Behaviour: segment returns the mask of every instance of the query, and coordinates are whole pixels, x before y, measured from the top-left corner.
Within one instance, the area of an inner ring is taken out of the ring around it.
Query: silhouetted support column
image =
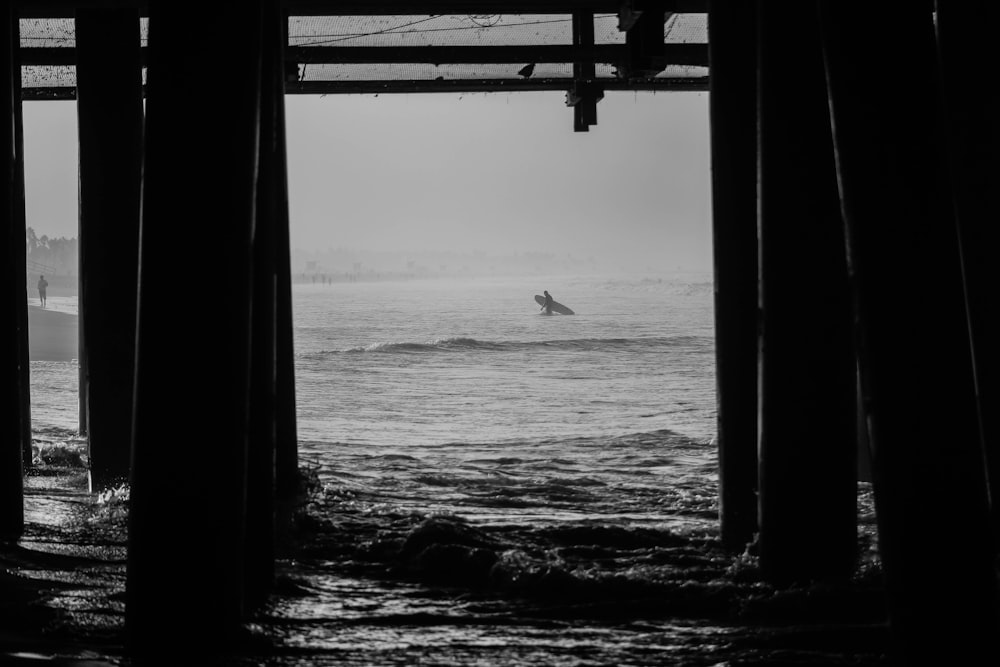
[[[76,13],[77,101],[79,133],[80,287],[80,311],[86,315],[81,323],[86,347],[80,350],[81,364],[85,364],[91,487],[94,492],[127,480],[130,466],[132,417],[141,164],[142,154],[142,92],[138,10],[80,10]]]
[[[757,316],[758,308],[756,102],[756,3],[713,0],[709,5],[709,53],[711,72],[710,106],[713,194],[713,233],[718,434],[720,522],[722,542],[729,548],[741,551],[757,532]]]
[[[15,201],[16,169],[14,107],[16,103],[14,77],[20,74],[14,63],[14,40],[16,20],[9,2],[0,7],[0,270],[3,274],[0,283],[0,405],[18,407],[21,403],[21,390],[19,332],[19,305],[26,297],[24,291],[18,291],[19,254],[23,259],[25,251],[23,224],[18,231],[18,219],[14,212]],[[17,539],[23,531],[23,477],[21,435],[22,422],[19,409],[4,409],[0,414],[0,540]]]
[[[779,2],[759,2],[759,108],[759,216],[762,325],[760,357],[760,563],[766,578],[776,583],[847,577],[853,574],[857,549],[856,383],[851,304],[826,94],[818,19],[815,5],[795,1]]]
[[[275,482],[277,423],[277,227],[288,223],[283,131],[278,127],[285,119],[279,110],[284,104],[284,63],[283,59],[284,21],[276,0],[265,0],[264,29],[262,42],[261,85],[260,154],[255,227],[253,239],[253,292],[251,366],[251,416],[248,458],[247,525],[247,600],[255,604],[263,602],[273,585],[274,570],[276,517],[275,510]]]
[[[249,396],[253,237],[259,138],[261,4],[257,2],[187,4],[165,1],[150,3],[143,183],[133,457],[126,594],[126,639],[133,655],[159,657],[176,653],[175,662],[189,658],[192,646],[210,652],[223,649],[239,635],[244,608],[245,515]],[[165,629],[184,641],[163,641]],[[214,74],[221,63],[225,69],[224,81]]]
[[[286,135],[284,97],[282,94],[275,108],[275,127],[277,135],[275,156],[277,172],[275,183],[280,189],[276,194],[275,227],[276,313],[277,318],[276,341],[276,390],[277,394],[276,415],[276,494],[278,502],[287,508],[298,495],[301,488],[298,461],[294,361],[294,333],[292,299],[292,283],[288,207]],[[283,20],[282,46],[287,45],[287,15]]]
[[[1000,265],[995,258],[1000,245],[1000,229],[996,224],[1000,211],[996,198],[996,189],[1000,179],[1000,93],[989,83],[1000,64],[993,37],[1000,26],[1000,7],[991,0],[958,3],[946,0],[938,0],[936,27],[945,94],[945,108],[948,113],[952,181],[960,236],[966,296],[970,323],[979,410],[990,495],[994,538],[1000,543],[1000,351],[995,343],[1000,339],[1000,324],[995,316],[996,285],[1000,284]]]
[[[78,427],[77,431],[79,436],[88,436],[88,411],[89,375],[87,367],[87,360],[88,356],[86,338],[85,313],[83,308],[78,308],[78,334],[77,338],[78,360]],[[82,287],[78,273],[78,293],[82,293]],[[79,245],[78,247],[78,261],[79,259]]]
[[[30,468],[32,461],[32,445],[30,383],[30,366],[28,318],[26,253],[15,254],[15,259],[18,282],[15,287],[22,296],[18,309],[18,339],[19,361],[20,401],[18,406],[21,425],[21,441],[23,465]],[[13,86],[14,118],[15,176],[13,206],[14,233],[23,235],[26,228],[23,120],[23,104],[21,100],[21,83],[19,75],[12,78]],[[20,38],[18,21],[14,20],[12,42],[19,45]],[[15,72],[20,72],[20,60],[16,51],[13,59]]]
[[[862,388],[869,426],[881,556],[883,561],[896,656],[903,664],[998,664],[998,598],[993,543],[989,532],[986,486],[977,419],[970,348],[957,237],[946,170],[947,162],[939,131],[942,127],[932,17],[925,3],[879,3],[867,6],[863,20],[843,10],[842,3],[821,0],[826,65],[842,200],[847,229],[849,264],[856,291]],[[879,63],[880,76],[872,76],[872,63]]]

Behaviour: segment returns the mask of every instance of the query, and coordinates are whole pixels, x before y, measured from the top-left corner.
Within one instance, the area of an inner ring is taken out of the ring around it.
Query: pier
[[[148,0],[15,0],[0,10],[0,113],[2,261],[0,269],[0,540],[13,549],[24,531],[24,476],[32,461],[26,295],[23,111],[36,100],[75,102],[79,119],[80,275],[80,425],[89,453],[91,494],[129,485],[124,647],[136,660],[161,658],[163,628],[181,624],[185,642],[223,653],[243,639],[243,626],[275,589],[278,537],[303,487],[297,443],[284,101],[286,95],[563,91],[572,132],[598,131],[600,102],[607,91],[707,91],[710,96],[721,547],[732,557],[755,553],[765,582],[778,588],[809,582],[843,585],[857,568],[859,467],[869,470],[875,500],[890,656],[899,664],[1000,664],[1000,445],[998,441],[996,319],[989,316],[996,263],[997,100],[987,83],[996,56],[988,46],[1000,13],[991,3],[912,2],[847,11],[843,3],[700,0],[267,0],[209,3]],[[450,15],[560,15],[572,26],[567,36],[538,31],[530,42],[511,28],[494,43],[473,46],[424,35],[413,40],[337,47],[310,22],[322,19],[350,31],[360,20]],[[175,270],[178,256],[189,266],[210,266],[233,279],[225,301],[186,299],[202,289],[202,274]],[[227,239],[231,253],[190,242],[190,233],[209,228]],[[682,21],[700,38],[672,39],[664,26]],[[134,301],[122,308],[121,284],[134,286]],[[228,343],[211,349],[201,341],[206,332]],[[181,444],[170,423],[188,429]],[[182,314],[200,330],[175,325]]]

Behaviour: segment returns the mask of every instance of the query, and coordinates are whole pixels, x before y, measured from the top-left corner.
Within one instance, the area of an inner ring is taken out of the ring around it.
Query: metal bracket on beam
[[[597,104],[604,96],[604,90],[602,86],[593,82],[574,81],[573,88],[566,93],[566,105],[574,108],[574,131],[581,132],[589,132],[589,126],[597,124]]]
[[[630,79],[654,76],[665,70],[668,63],[664,41],[664,25],[669,16],[673,14],[677,3],[673,0],[625,0],[619,12],[619,31],[626,31],[627,60],[619,67],[619,76]]]
[[[619,9],[618,16],[618,28],[619,32],[628,32],[635,24],[642,15],[643,10],[635,8],[637,0],[626,0]],[[637,1],[641,4],[641,0]]]

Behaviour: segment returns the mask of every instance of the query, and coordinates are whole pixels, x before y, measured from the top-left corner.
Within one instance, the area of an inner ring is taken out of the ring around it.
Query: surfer
[[[545,310],[546,314],[551,315],[552,313],[552,309],[553,299],[551,295],[545,290],[543,292],[545,299],[544,303],[541,309]]]
[[[43,309],[46,305],[46,289],[48,284],[43,275],[41,275],[38,281],[37,285],[38,293],[39,291],[40,304]]]

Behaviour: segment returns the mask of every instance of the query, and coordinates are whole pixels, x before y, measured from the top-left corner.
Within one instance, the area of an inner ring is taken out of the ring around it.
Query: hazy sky
[[[711,265],[708,93],[609,93],[598,106],[598,124],[587,133],[572,132],[572,110],[564,105],[564,93],[510,93],[506,94],[338,96],[287,96],[287,108],[292,247],[413,251],[438,249],[498,253],[541,251],[614,261],[626,258],[646,266],[708,270]],[[39,235],[76,236],[77,188],[75,105],[71,102],[27,102],[25,108],[27,222]]]

